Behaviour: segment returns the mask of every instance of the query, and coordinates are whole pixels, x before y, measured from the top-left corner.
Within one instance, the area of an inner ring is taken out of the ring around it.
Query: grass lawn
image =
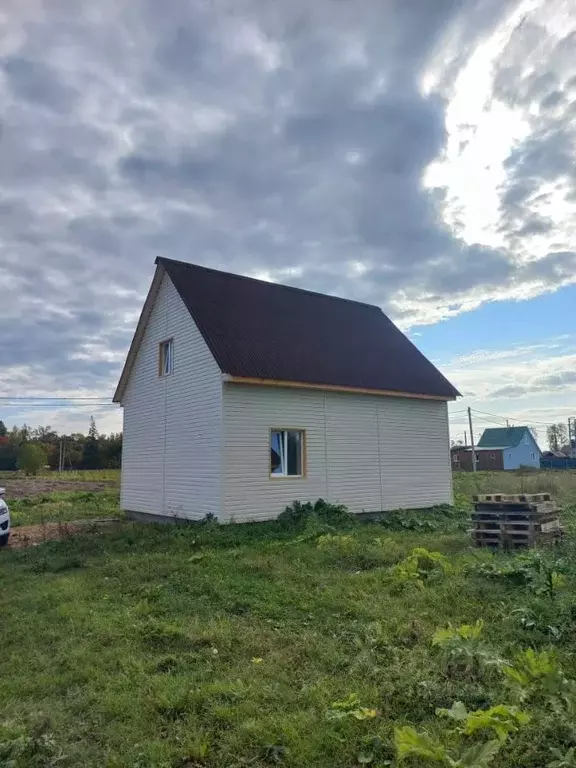
[[[120,516],[119,495],[117,490],[112,489],[98,492],[88,491],[57,491],[36,496],[12,499],[8,499],[13,526],[40,524],[48,522],[64,522],[96,519]]]
[[[437,757],[408,757],[405,766],[449,765],[524,768],[554,765],[553,746],[564,756],[576,742],[576,660],[573,655],[576,618],[576,545],[570,533],[561,547],[536,559],[491,554],[469,548],[465,508],[473,490],[536,490],[547,482],[567,506],[564,517],[570,531],[576,512],[576,475],[493,476],[456,476],[456,509],[394,515],[387,523],[312,518],[302,525],[263,524],[230,526],[134,526],[48,543],[33,549],[0,552],[0,724],[0,765],[25,768],[37,766],[160,767],[320,766],[397,765],[394,729],[413,725],[420,748]],[[533,718],[527,725],[514,709],[485,718],[479,732],[462,736],[457,730],[468,726],[435,712],[460,700],[473,711],[499,705],[517,706]],[[436,629],[475,623],[482,618],[482,625],[432,645]],[[53,501],[24,505],[21,499],[13,515],[35,520]],[[514,657],[528,647],[540,653],[553,647],[554,657],[535,655],[528,673]],[[417,572],[404,560],[416,547],[443,554],[447,560],[420,555]],[[108,501],[85,500],[98,518]],[[502,659],[510,660],[522,684],[504,671]],[[500,733],[512,731],[500,745],[493,726],[498,719]],[[465,749],[477,749],[462,762]],[[489,764],[486,755],[500,748]]]

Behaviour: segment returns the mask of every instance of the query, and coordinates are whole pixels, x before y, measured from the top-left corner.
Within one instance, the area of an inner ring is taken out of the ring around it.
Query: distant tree
[[[35,475],[46,465],[46,455],[40,443],[26,442],[20,445],[17,455],[17,467],[28,475]]]
[[[44,426],[37,426],[31,433],[31,437],[35,440],[40,442],[44,444],[52,444],[58,442],[58,435],[56,431],[50,426],[42,427]]]
[[[99,441],[102,467],[111,469],[120,468],[121,463],[122,443],[122,433],[113,433],[107,436],[100,436]]]
[[[85,441],[82,457],[82,469],[101,469],[101,461],[100,448],[98,438],[98,433],[94,418],[91,416],[88,435]]]
[[[0,437],[6,437],[8,433],[7,429],[3,421],[1,419],[0,422]]]
[[[8,436],[12,445],[17,447],[26,442],[30,439],[31,431],[29,425],[23,424],[20,428],[16,426],[13,427]]]
[[[547,429],[547,439],[549,444],[550,450],[556,451],[560,451],[568,441],[567,425],[561,422],[559,423],[551,424]]]

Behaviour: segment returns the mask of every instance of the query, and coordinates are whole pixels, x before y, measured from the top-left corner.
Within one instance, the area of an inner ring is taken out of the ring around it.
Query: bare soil
[[[95,532],[100,529],[113,525],[117,525],[120,521],[117,517],[106,519],[62,523],[47,523],[23,526],[19,526],[12,529],[7,548],[18,549],[38,545],[51,540],[65,539],[80,533]]]
[[[12,479],[0,480],[0,485],[6,488],[6,497],[8,500],[18,498],[29,497],[53,492],[70,491],[82,491],[97,492],[116,488],[119,485],[113,481],[71,481],[42,477],[21,477]]]

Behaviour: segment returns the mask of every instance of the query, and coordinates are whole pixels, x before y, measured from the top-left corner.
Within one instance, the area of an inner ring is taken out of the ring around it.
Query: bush
[[[46,465],[46,455],[43,448],[38,443],[24,443],[19,447],[17,461],[18,469],[24,471],[26,475],[35,475]]]
[[[283,526],[290,528],[297,528],[304,527],[310,519],[314,517],[323,522],[332,525],[352,524],[356,519],[349,511],[345,505],[337,504],[331,504],[319,498],[315,503],[307,502],[294,501],[292,505],[286,507],[284,511],[278,516],[278,522]]]

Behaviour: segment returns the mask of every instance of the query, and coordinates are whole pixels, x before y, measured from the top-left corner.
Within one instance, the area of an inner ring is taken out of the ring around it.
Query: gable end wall
[[[124,433],[121,490],[121,507],[128,511],[192,519],[200,519],[209,513],[219,516],[221,503],[220,467],[221,463],[222,391],[221,373],[204,340],[168,276],[164,276],[136,357],[122,401],[124,412]],[[159,343],[169,338],[174,338],[174,373],[160,378],[158,370]]]

